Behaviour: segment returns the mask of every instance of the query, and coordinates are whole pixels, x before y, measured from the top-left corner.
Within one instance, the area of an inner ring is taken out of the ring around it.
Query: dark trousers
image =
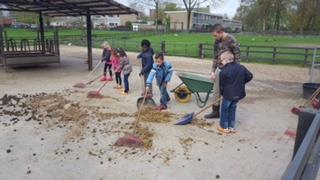
[[[122,85],[122,83],[121,72],[116,72],[115,75],[116,82],[118,85]]]
[[[109,69],[109,74],[111,78],[112,76],[112,69],[111,71],[112,66],[113,65],[109,64],[106,63],[104,67],[104,76],[106,76],[107,69],[108,71]]]
[[[127,92],[125,93],[129,92],[129,83],[128,79],[130,75],[130,73],[125,75],[124,76],[124,92]]]

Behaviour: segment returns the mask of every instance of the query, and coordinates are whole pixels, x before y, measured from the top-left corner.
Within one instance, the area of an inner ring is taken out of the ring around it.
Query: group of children
[[[105,63],[104,68],[104,75],[101,80],[102,81],[113,81],[113,76],[112,69],[115,73],[116,86],[114,88],[122,91],[122,94],[127,95],[129,92],[129,77],[132,71],[132,66],[126,53],[124,49],[120,48],[115,49],[111,48],[111,47],[108,42],[104,42],[102,45],[103,51],[102,55],[102,59],[101,61]],[[121,74],[123,75],[124,89],[122,86],[122,80]],[[107,70],[109,73],[109,77],[107,77]]]
[[[172,66],[169,62],[164,60],[164,56],[161,52],[155,56],[156,62],[154,64],[154,50],[150,47],[151,43],[147,40],[143,40],[141,43],[142,51],[136,58],[141,59],[141,63],[142,67],[139,76],[144,79],[145,88],[141,95],[148,97],[152,97],[152,82],[155,77],[160,90],[161,95],[160,104],[156,109],[161,110],[167,109],[167,103],[171,100],[167,91],[167,84],[171,79],[172,73],[173,71]],[[103,52],[101,61],[105,63],[103,71],[104,75],[101,79],[101,81],[113,81],[113,72],[115,73],[115,77],[116,83],[115,89],[123,90],[121,94],[127,95],[129,92],[129,77],[132,71],[132,66],[126,53],[124,49],[121,48],[113,49],[107,41],[102,44]],[[122,86],[122,75],[123,75],[124,89]],[[109,72],[109,77],[107,76],[107,72]]]
[[[221,112],[220,125],[217,129],[221,132],[234,132],[236,107],[239,100],[245,97],[245,84],[252,79],[252,73],[250,72],[238,62],[234,61],[234,57],[233,54],[227,51],[222,53],[219,59],[221,60],[219,67],[220,71],[218,81],[214,81],[219,85],[219,94],[223,97],[221,110],[217,110]],[[159,53],[154,56],[154,52],[149,41],[144,39],[141,43],[142,51],[137,57],[141,62],[142,68],[139,74],[140,78],[144,78],[145,88],[141,95],[148,97],[152,97],[152,83],[154,78],[156,79],[156,83],[159,89],[161,95],[160,100],[160,105],[156,108],[159,110],[164,110],[168,108],[167,103],[171,100],[167,90],[167,85],[170,81],[172,76],[173,70],[172,64],[168,61],[164,59],[164,53]],[[123,48],[112,49],[106,41],[103,45],[103,60],[105,63],[104,72],[104,76],[100,81],[112,81],[112,69],[115,73],[116,85],[115,89],[122,89],[122,81],[121,74],[123,74],[124,86],[123,94],[129,94],[129,84],[128,79],[132,70],[132,65],[131,65],[128,57]],[[109,77],[105,76],[109,70]]]

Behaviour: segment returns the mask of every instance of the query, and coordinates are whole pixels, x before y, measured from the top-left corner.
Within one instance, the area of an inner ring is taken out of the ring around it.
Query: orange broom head
[[[300,108],[295,107],[294,106],[291,110],[292,113],[296,115],[299,115],[301,111]]]
[[[117,146],[133,147],[136,148],[143,147],[143,142],[138,136],[127,134],[129,135],[125,135],[125,136],[118,139],[115,144]]]
[[[313,98],[312,105],[313,107],[317,109],[320,109],[320,101],[319,100],[315,98],[314,100]]]

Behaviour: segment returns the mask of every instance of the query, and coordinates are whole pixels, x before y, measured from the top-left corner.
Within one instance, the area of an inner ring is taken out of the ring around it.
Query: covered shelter
[[[30,49],[30,42],[24,38],[18,45],[14,39],[7,39],[7,36],[3,32],[3,27],[0,28],[0,63],[7,65],[29,64],[60,62],[59,43],[58,33],[56,31],[51,39],[45,37],[44,30],[44,23],[43,16],[57,17],[68,16],[86,16],[87,45],[88,51],[88,69],[92,71],[92,26],[91,15],[110,15],[133,14],[138,14],[138,12],[113,0],[0,0],[0,4],[6,5],[6,8],[0,8],[1,11],[16,11],[33,12],[39,14],[39,33],[37,38],[33,42],[33,49]]]

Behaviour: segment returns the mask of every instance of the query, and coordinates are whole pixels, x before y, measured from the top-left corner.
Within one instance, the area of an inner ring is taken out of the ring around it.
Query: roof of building
[[[54,17],[61,16],[83,16],[88,14],[88,11],[92,15],[103,15],[126,14],[138,14],[138,12],[117,2],[113,0],[41,0],[43,1],[35,0],[0,0],[0,3],[8,6],[5,8],[0,8],[0,10],[16,11],[37,12],[41,12],[45,15]]]

